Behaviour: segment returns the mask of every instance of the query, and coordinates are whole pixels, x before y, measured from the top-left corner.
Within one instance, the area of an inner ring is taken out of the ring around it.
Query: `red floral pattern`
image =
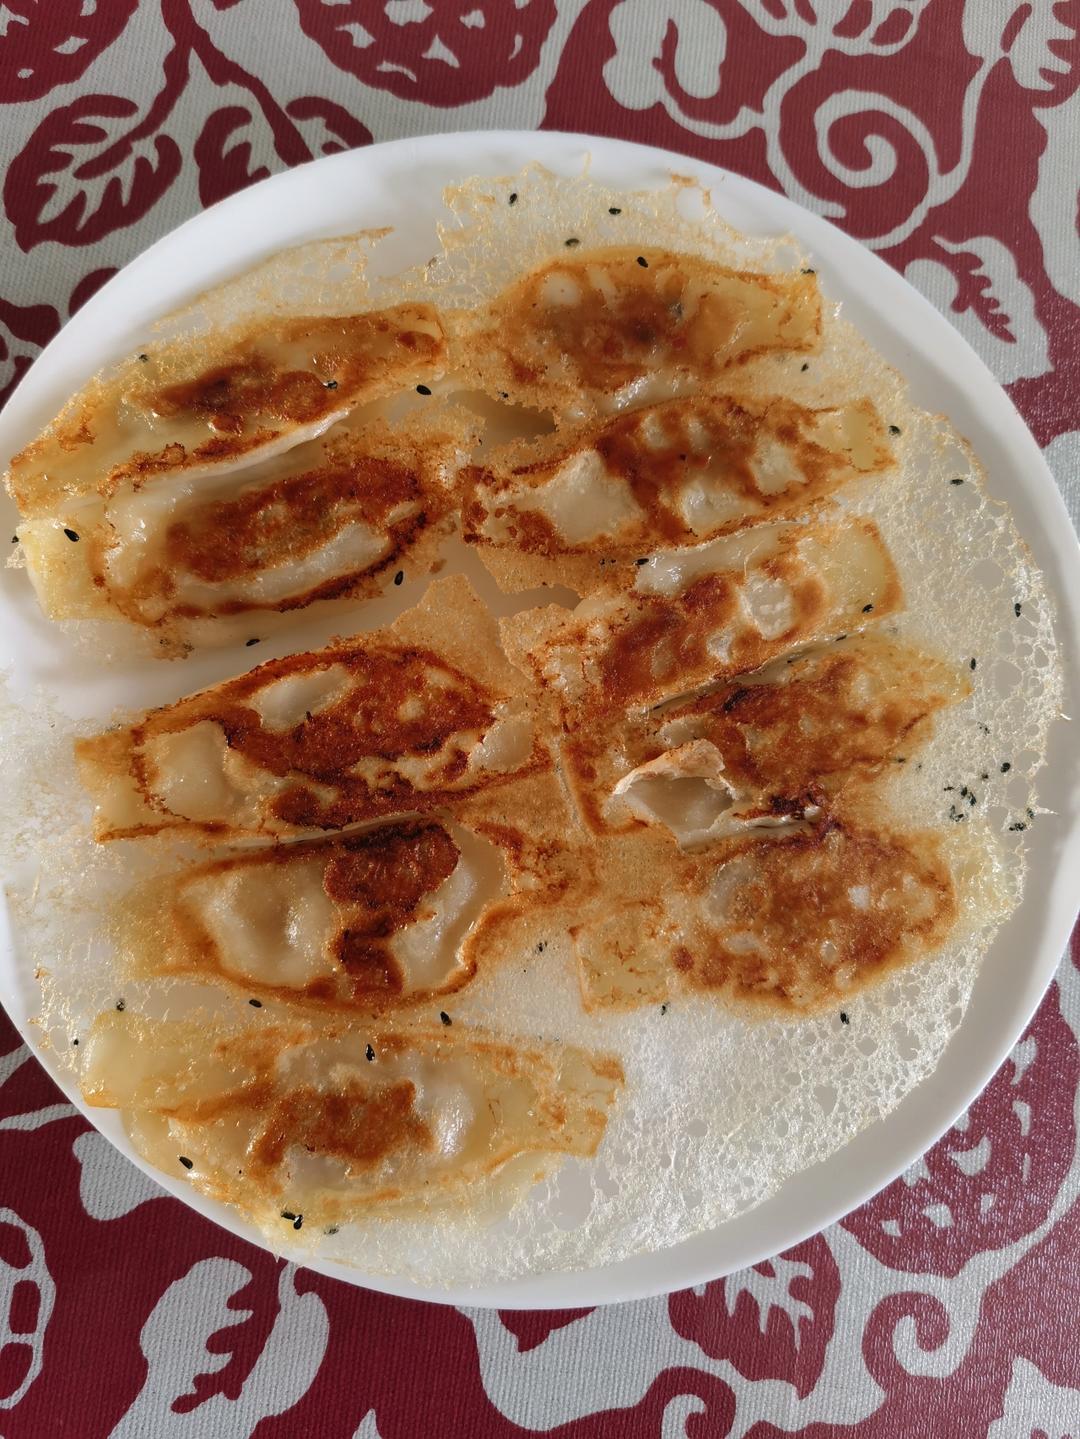
[[[954,1277],[978,1254],[1012,1245],[1044,1223],[1069,1169],[1076,1145],[1074,1104],[1080,1077],[1080,1054],[1074,1033],[1061,1015],[1056,994],[1050,993],[1023,1042],[957,1126],[916,1167],[842,1222],[878,1260],[894,1269]]]
[[[839,1269],[826,1241],[821,1234],[774,1259],[706,1286],[700,1295],[691,1290],[670,1296],[669,1316],[674,1331],[698,1343],[705,1353],[715,1359],[727,1359],[747,1379],[775,1378],[787,1381],[801,1398],[811,1393],[823,1370],[827,1346],[834,1332],[835,1310],[841,1287]]]
[[[512,6],[496,0],[388,0],[381,6],[357,0],[294,0],[304,32],[317,42],[334,64],[354,75],[367,85],[444,108],[491,95],[497,87],[515,86],[528,79],[537,66],[540,48],[556,18],[555,0],[516,0]]]
[[[102,5],[88,5],[82,0],[53,0],[45,6],[37,0],[6,0],[0,42],[0,103],[37,100],[79,79],[102,51],[121,35],[139,0],[110,0]]]
[[[1080,0],[398,0],[5,0],[0,6],[0,111],[6,167],[0,257],[0,403],[58,327],[116,268],[189,213],[289,164],[403,133],[511,123],[621,135],[701,157],[783,190],[869,243],[943,309],[1003,380],[1040,441],[1061,455],[1080,455]],[[0,1428],[6,1439],[66,1436],[379,1439],[544,1434],[576,1439],[690,1434],[695,1439],[889,1439],[926,1434],[981,1439],[1076,1439],[1080,1434],[1080,1157],[1075,1126],[1080,1085],[1080,939],[1025,1038],[971,1111],[914,1169],[845,1221],[786,1254],[698,1290],[635,1305],[544,1314],[465,1312],[371,1295],[280,1264],[160,1196],[67,1106],[9,1029],[0,1029]]]

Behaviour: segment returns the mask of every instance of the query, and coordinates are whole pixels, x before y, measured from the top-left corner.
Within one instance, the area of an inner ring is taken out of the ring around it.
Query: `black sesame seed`
[[[850,1023],[849,1017],[846,1012],[840,1011],[840,1020],[841,1024],[846,1025]]]
[[[891,423],[888,428],[890,434],[895,436],[902,434],[901,428]]]
[[[255,998],[250,998],[248,1002],[251,1007],[258,1008],[262,1008],[262,1003],[259,999]]]
[[[423,396],[430,396],[432,392],[430,388],[423,384],[418,384],[416,387],[416,392]]]
[[[79,1046],[79,1039],[75,1036],[72,1040],[72,1044],[75,1046]]]
[[[985,781],[989,780],[989,772],[981,772],[980,778]]]
[[[1035,819],[1034,810],[1028,806],[1025,811],[1029,819]]]
[[[508,400],[509,396],[508,392],[503,392],[498,392],[499,396],[502,400]]]
[[[78,542],[80,538],[79,534],[71,528],[65,527],[64,529],[64,533],[71,542]]]
[[[580,240],[575,237],[570,237],[564,241],[564,246],[571,249],[580,245]]]
[[[329,390],[334,390],[338,388],[338,380],[330,380],[323,383],[325,388]]]
[[[961,796],[966,798],[969,794],[969,790],[966,785],[962,786],[959,792]]]
[[[902,764],[906,763],[906,757],[898,756],[894,758],[894,763],[902,765]]]
[[[801,366],[801,372],[807,372],[809,369],[809,362],[803,362]]]
[[[11,543],[15,544],[19,543],[19,538],[17,534],[12,536]]]
[[[816,274],[816,270],[808,267],[801,269],[800,273],[804,275],[812,275]]]
[[[540,941],[536,947],[536,953],[543,953],[546,948],[546,941]]]
[[[188,1157],[181,1155],[178,1156],[179,1162],[185,1169],[189,1170],[193,1169],[193,1161]]]
[[[439,1016],[441,1021],[444,1026],[449,1026],[453,1023],[450,1017],[445,1011],[441,1011]]]
[[[290,1222],[294,1221],[297,1217],[295,1213],[288,1211],[282,1211],[280,1217]]]
[[[666,1014],[668,1010],[668,1005],[666,1002],[661,1005],[660,1011],[662,1015]]]
[[[977,667],[977,661],[975,657],[972,657],[969,662],[969,666],[971,671],[975,671]]]
[[[117,1012],[124,1012],[126,1005],[125,999],[121,998],[117,1002],[115,1008]]]
[[[646,258],[642,256],[638,256],[637,261],[638,265],[644,268],[648,268],[648,262]]]
[[[252,637],[245,641],[245,647],[251,647],[258,644],[260,641],[258,637]]]
[[[848,637],[847,633],[843,633],[836,637],[836,642],[840,642],[844,640]]]
[[[959,486],[964,483],[964,479],[961,477],[952,477],[950,483],[954,486]]]
[[[404,572],[400,570],[395,574],[393,582],[395,586],[400,586],[404,580]]]
[[[1011,762],[1005,761],[1000,766],[1000,772],[1004,774],[1010,771],[1012,767]]]
[[[508,198],[508,203],[512,206],[517,203],[519,197],[517,192],[511,192]]]
[[[617,215],[621,214],[621,208],[617,207],[609,207],[608,213],[612,215]]]
[[[649,562],[648,561],[647,557],[640,557],[636,559],[635,564],[638,566],[642,566]]]
[[[944,792],[952,792],[955,788],[952,784],[947,784],[943,786]]]
[[[296,1232],[302,1227],[303,1219],[302,1214],[298,1214],[293,1223],[293,1228]]]
[[[145,353],[140,353],[137,358],[141,362],[146,362],[148,359],[148,355]]]
[[[1022,821],[1017,821],[1009,826],[1009,832],[1020,832],[1026,830],[1026,823]]]
[[[365,1053],[365,1057],[368,1062],[373,1062],[375,1058],[375,1052],[373,1047],[370,1043],[366,1046]]]
[[[862,607],[862,613],[868,613],[872,611],[874,607],[873,603],[868,603]]]
[[[1021,615],[1022,606],[1020,602],[1015,602],[1013,607],[1014,609],[1014,614],[1017,618]]]

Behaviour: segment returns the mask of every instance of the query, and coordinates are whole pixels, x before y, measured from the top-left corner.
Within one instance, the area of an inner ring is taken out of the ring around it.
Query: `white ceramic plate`
[[[101,289],[43,352],[0,417],[0,459],[5,460],[51,419],[68,396],[104,364],[127,353],[142,329],[196,294],[288,245],[377,225],[395,226],[402,265],[427,258],[442,187],[473,175],[509,175],[536,159],[560,173],[578,173],[589,155],[597,180],[624,189],[664,185],[672,170],[699,177],[730,224],[754,236],[792,232],[813,256],[825,293],[844,302],[846,315],[909,380],[915,403],[944,412],[972,442],[987,471],[991,493],[1006,499],[1058,602],[1061,648],[1070,666],[1065,712],[1077,714],[1080,643],[1080,564],[1073,530],[1059,493],[1031,435],[988,370],[942,316],[880,259],[821,219],[756,184],[687,158],[611,140],[543,133],[490,132],[405,140],[329,157],[260,183],[201,214],[153,246]],[[1070,727],[1058,723],[1052,734],[1050,760],[1040,779],[1040,797],[1057,811],[1033,828],[1026,896],[985,957],[968,1011],[935,1073],[889,1115],[825,1162],[789,1181],[773,1199],[737,1219],[670,1249],[584,1272],[541,1276],[481,1288],[423,1289],[332,1265],[314,1266],[344,1281],[421,1299],[510,1308],[577,1306],[637,1298],[698,1284],[778,1253],[848,1212],[884,1186],[942,1135],[990,1079],[1024,1029],[1054,972],[1073,923],[1080,858],[1080,779]],[[25,575],[8,572],[0,582],[0,662],[25,680],[49,683],[64,652],[34,608]],[[185,1204],[237,1234],[260,1244],[256,1231],[185,1184],[150,1169],[133,1153],[113,1112],[88,1109],[47,1053],[41,1059],[72,1102],[133,1163]],[[0,935],[0,1000],[35,1049],[28,1023],[36,1002],[32,979],[19,971],[4,923]],[[108,681],[87,697],[95,714],[137,699]]]

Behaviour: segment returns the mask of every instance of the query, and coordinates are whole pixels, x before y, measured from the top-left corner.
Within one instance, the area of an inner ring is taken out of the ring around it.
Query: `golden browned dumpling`
[[[550,608],[522,613],[503,623],[503,634],[511,650],[557,696],[568,730],[590,725],[596,717],[651,706],[760,667],[776,657],[880,620],[901,608],[903,595],[895,567],[876,526],[870,520],[829,518],[805,525],[785,524],[762,526],[697,547],[657,552],[636,569],[631,589],[591,596],[571,612]]]
[[[234,637],[242,617],[301,609],[315,601],[362,597],[389,586],[398,567],[407,563],[411,573],[432,568],[452,526],[455,471],[467,449],[467,426],[460,420],[412,426],[402,434],[366,414],[348,417],[319,438],[234,473],[120,482],[108,495],[82,498],[49,517],[24,520],[18,537],[43,608],[53,619],[105,618],[126,620],[150,632],[166,652],[180,652],[196,643],[220,643]]]
[[[935,657],[870,631],[817,650],[773,662],[763,670],[647,712],[628,714],[620,724],[571,728],[562,739],[564,764],[583,820],[596,834],[634,829],[641,822],[663,826],[684,847],[703,844],[752,823],[776,823],[824,803],[854,776],[866,781],[888,763],[906,763],[928,741],[934,712],[963,698],[971,689],[965,676]]]
[[[103,840],[175,830],[215,839],[309,835],[454,803],[551,766],[522,675],[503,657],[494,621],[461,575],[433,583],[422,602],[389,627],[312,653],[288,656],[76,745],[81,773],[96,802],[95,832]]]
[[[583,594],[610,582],[612,562],[625,566],[656,549],[696,544],[797,509],[802,511],[858,477],[884,472],[893,458],[885,427],[869,402],[828,409],[809,409],[779,397],[697,395],[642,408],[528,445],[515,446],[466,472],[465,534],[507,591],[546,581],[567,584]]]
[[[440,377],[445,364],[445,341],[439,313],[429,304],[405,304],[377,313],[257,321],[241,329],[150,349],[76,395],[48,430],[12,460],[7,483],[24,517],[51,516],[76,497],[112,495],[122,484],[153,485],[178,476],[191,480],[217,475],[281,452],[322,433],[356,406]]]
[[[172,1174],[186,1173],[194,1184],[217,1199],[238,1202],[279,1241],[293,1227],[341,1222],[376,1207],[435,1209],[518,1164],[516,1183],[532,1178],[563,1154],[593,1155],[623,1077],[618,1061],[575,1048],[550,1044],[540,1049],[455,1025],[394,1030],[365,1024],[283,1025],[266,1016],[242,1029],[191,1022],[161,1023],[115,1013],[102,1015],[88,1039],[83,1091],[88,1103],[124,1110],[134,1143],[149,1160]]]
[[[602,412],[661,399],[714,382],[736,363],[772,350],[813,351],[821,341],[821,303],[815,276],[738,271],[707,260],[654,247],[615,247],[586,251],[571,247],[564,256],[542,265],[496,298],[469,329],[460,366],[483,389],[562,414]]]
[[[657,1002],[684,987],[774,1010],[806,1014],[838,1006],[895,967],[940,946],[955,922],[958,908],[952,872],[939,838],[928,831],[901,832],[823,814],[817,821],[720,840],[694,856],[659,855],[655,838],[627,839],[601,859],[612,889],[623,888],[621,898],[612,895],[575,929],[584,1003],[591,1008]],[[649,880],[663,866],[663,891]]]
[[[513,784],[510,804],[501,793],[468,806],[468,824],[433,818],[401,820],[318,841],[271,845],[195,864],[147,882],[126,900],[121,914],[119,952],[122,969],[136,978],[177,976],[220,983],[244,995],[309,1007],[388,1012],[463,988],[489,956],[498,959],[520,947],[552,906],[570,896],[580,880],[570,849],[571,822],[554,776],[541,773]]]

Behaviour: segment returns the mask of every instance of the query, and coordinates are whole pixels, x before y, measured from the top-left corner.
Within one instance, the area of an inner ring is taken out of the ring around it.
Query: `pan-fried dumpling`
[[[658,552],[636,568],[632,590],[592,595],[571,612],[551,608],[526,612],[502,623],[505,643],[559,697],[568,731],[591,723],[593,718],[627,709],[649,707],[760,667],[781,655],[861,628],[900,609],[902,592],[895,566],[875,524],[864,518],[761,526],[696,547]]]
[[[809,409],[779,397],[699,395],[655,405],[527,445],[507,449],[486,464],[467,470],[463,530],[505,590],[523,589],[541,582],[564,583],[584,593],[608,581],[611,562],[629,563],[657,548],[693,544],[811,505],[859,476],[881,473],[893,462],[886,430],[873,406],[865,401],[835,408]]]
[[[144,485],[178,472],[192,480],[267,458],[322,433],[356,406],[441,377],[446,349],[440,315],[431,305],[410,304],[359,315],[330,315],[259,322],[212,345],[202,336],[155,349],[80,391],[42,436],[13,458],[7,483],[24,517],[48,516],[72,495],[108,495],[126,481]]]
[[[461,1025],[394,1030],[342,1022],[324,1028],[264,1022],[235,1030],[192,1021],[160,1023],[116,1012],[100,1015],[88,1039],[82,1086],[87,1103],[125,1110],[133,1140],[148,1161],[247,1213],[279,1239],[289,1238],[288,1225],[342,1223],[369,1211],[475,1201],[475,1189],[520,1156],[534,1159],[528,1178],[550,1169],[561,1156],[595,1154],[623,1077],[618,1061],[567,1046],[501,1040]]]
[[[626,408],[699,388],[738,362],[771,350],[811,351],[820,345],[821,303],[815,276],[733,270],[708,260],[652,247],[612,247],[583,252],[575,249],[539,267],[497,297],[467,336],[461,368],[472,368],[479,387],[534,406],[555,408],[561,415]]]
[[[841,1003],[892,969],[939,948],[958,917],[954,878],[937,835],[927,832],[902,833],[825,815],[815,824],[803,823],[789,830],[763,830],[719,841],[694,856],[683,856],[673,871],[671,851],[661,860],[654,837],[621,840],[601,861],[616,892],[574,930],[584,1000],[588,1008],[658,1002],[679,989],[696,989],[724,998],[796,1013],[815,1012]],[[651,880],[663,863],[666,883],[659,894]]]
[[[971,689],[963,675],[939,659],[877,633],[867,633],[785,660],[686,700],[678,700],[651,711],[628,714],[623,721],[594,731],[579,726],[563,736],[562,751],[569,782],[585,825],[597,834],[624,831],[644,822],[665,827],[684,848],[698,845],[750,824],[785,822],[819,805],[822,797],[836,793],[854,775],[868,779],[889,762],[905,763],[929,738],[934,711],[963,698]]]
[[[554,776],[536,775],[513,786],[514,812],[495,824],[479,805],[470,827],[432,818],[403,820],[325,840],[279,844],[231,854],[146,882],[123,905],[119,947],[122,968],[138,977],[176,975],[217,982],[261,999],[373,1012],[386,1011],[462,988],[488,956],[508,952],[507,928],[542,923],[542,916],[571,889],[573,873],[567,857],[551,853],[542,834],[558,834],[565,844],[570,823]]]
[[[142,485],[180,474],[191,481],[266,458],[319,435],[357,406],[440,378],[445,365],[445,338],[439,313],[430,305],[411,302],[382,311],[351,315],[259,320],[247,328],[152,348],[77,394],[45,433],[12,460],[7,482],[24,518],[51,515],[73,496],[109,495],[126,482]]]
[[[422,601],[390,626],[307,654],[289,655],[76,745],[82,779],[96,801],[95,832],[98,839],[143,836],[167,830],[220,838],[303,836],[463,802],[485,790],[551,767],[550,755],[539,736],[524,677],[507,661],[499,645],[497,625],[463,576],[434,581]]]
[[[73,500],[49,517],[23,521],[17,534],[44,611],[56,619],[96,617],[126,619],[152,632],[164,648],[176,652],[198,640],[226,642],[236,629],[222,621],[254,612],[294,610],[320,600],[376,593],[406,561],[413,572],[436,564],[439,545],[451,529],[454,478],[464,452],[463,426],[413,426],[398,434],[358,413],[318,438],[240,472],[194,478],[183,475],[149,484],[127,479],[107,495]]]

